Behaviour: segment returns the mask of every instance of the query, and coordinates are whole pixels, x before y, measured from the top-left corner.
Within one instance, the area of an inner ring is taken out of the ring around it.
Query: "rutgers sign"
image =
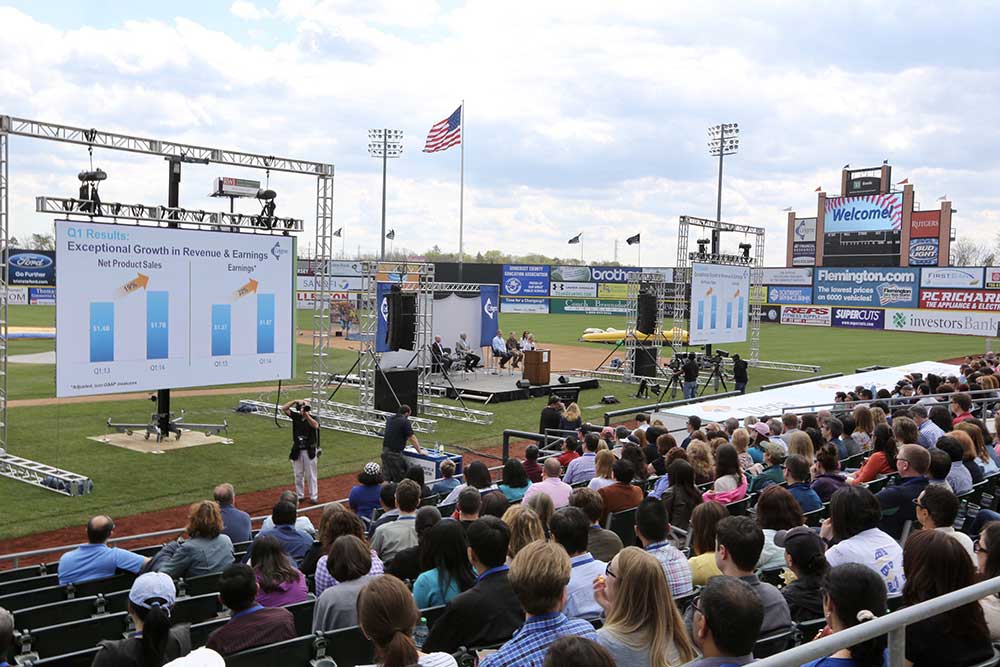
[[[913,211],[911,215],[910,230],[910,234],[911,238],[938,238],[940,235],[940,210],[934,210],[932,211]]]

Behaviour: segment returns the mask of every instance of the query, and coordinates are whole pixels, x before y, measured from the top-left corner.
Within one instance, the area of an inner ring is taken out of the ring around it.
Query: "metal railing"
[[[837,372],[828,374],[773,383],[761,385],[759,390],[763,391],[819,381],[843,376],[843,372]]]
[[[928,398],[934,398],[940,406],[947,407],[947,400],[957,393],[963,393],[970,396],[973,406],[1000,402],[1000,390],[981,389],[967,392],[950,392],[908,397],[893,397],[881,399],[862,400],[838,402],[833,400],[812,404],[784,407],[781,412],[803,413],[814,412],[820,409],[828,409],[834,412],[848,412],[858,405],[869,405],[879,402],[884,403],[891,408],[912,406],[917,400]]]
[[[996,577],[860,624],[817,640],[806,643],[753,663],[754,667],[798,667],[809,661],[831,655],[837,651],[883,635],[888,635],[888,652],[886,667],[903,667],[905,658],[905,630],[908,625],[977,601],[1000,592],[1000,577]]]
[[[650,412],[665,408],[675,407],[717,399],[741,395],[737,390],[727,392],[696,397],[692,399],[684,399],[625,408],[604,413],[604,426],[610,426],[612,418],[617,417],[645,412]]]

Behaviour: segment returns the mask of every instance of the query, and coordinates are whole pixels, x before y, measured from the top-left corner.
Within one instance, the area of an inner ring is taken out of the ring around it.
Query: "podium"
[[[531,350],[524,352],[523,366],[523,379],[527,380],[533,385],[548,385],[550,380],[550,362],[551,350]]]

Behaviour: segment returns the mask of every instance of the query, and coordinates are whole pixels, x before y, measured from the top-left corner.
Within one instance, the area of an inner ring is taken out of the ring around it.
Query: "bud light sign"
[[[55,286],[55,252],[42,250],[21,250],[15,249],[10,251],[9,262],[9,285]]]
[[[902,226],[902,192],[883,195],[867,195],[851,197],[838,197],[828,198],[825,204],[824,233],[868,231],[899,231]]]
[[[910,240],[909,251],[909,264],[913,266],[936,266],[938,263],[939,251],[939,239],[935,238],[918,238]]]
[[[881,309],[849,308],[838,307],[833,309],[832,316],[832,325],[836,327],[840,327],[870,329],[876,329],[880,330],[884,328],[884,315],[885,311]]]

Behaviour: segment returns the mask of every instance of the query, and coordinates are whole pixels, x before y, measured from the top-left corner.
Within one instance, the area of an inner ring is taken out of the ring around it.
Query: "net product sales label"
[[[820,305],[870,307],[891,307],[916,308],[918,304],[919,268],[832,268],[818,267],[816,271],[813,294],[813,304]]]

